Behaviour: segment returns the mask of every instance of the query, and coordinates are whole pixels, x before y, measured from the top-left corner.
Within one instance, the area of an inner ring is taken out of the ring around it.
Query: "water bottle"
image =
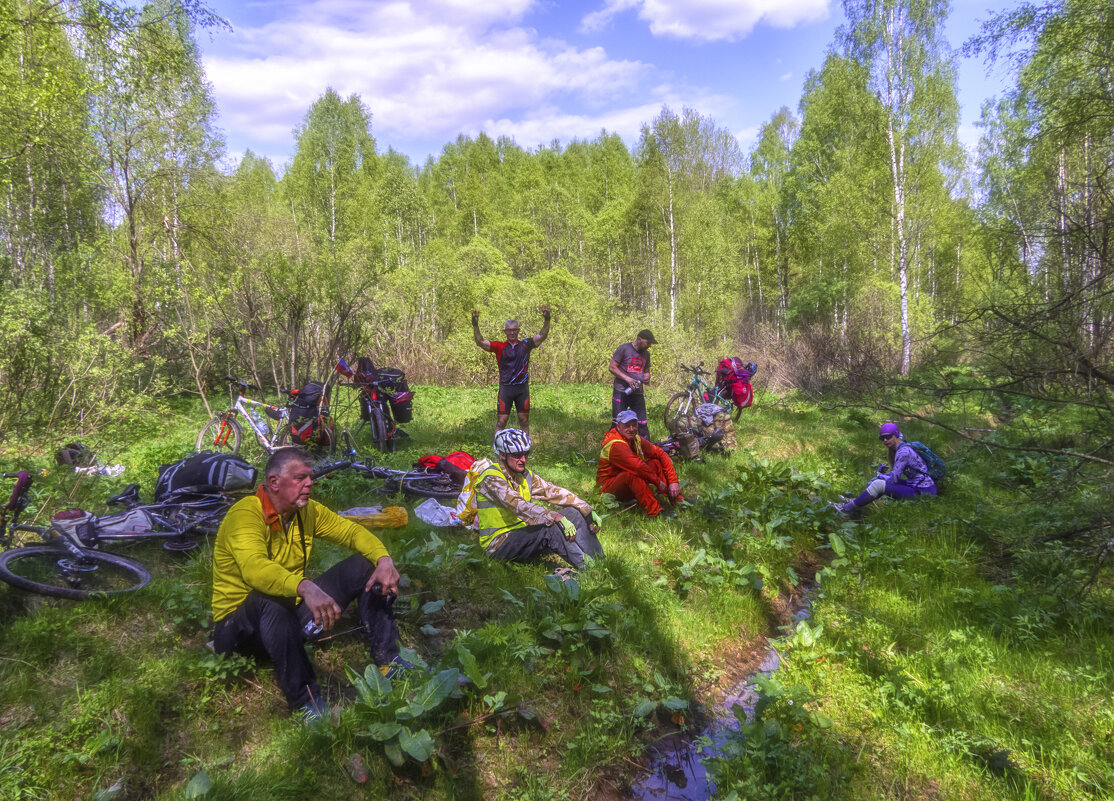
[[[641,381],[636,382],[634,386],[629,386],[624,390],[623,395],[630,395],[634,391],[641,388]]]
[[[270,426],[264,417],[257,409],[253,407],[249,411],[250,416],[257,428],[261,430],[264,434],[269,436],[271,432]]]
[[[306,638],[311,639],[315,638],[324,631],[323,627],[319,624],[311,617],[304,626],[303,630]]]

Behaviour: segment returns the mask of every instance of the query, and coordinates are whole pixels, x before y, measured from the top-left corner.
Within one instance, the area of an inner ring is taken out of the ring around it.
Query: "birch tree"
[[[848,53],[868,67],[871,87],[884,110],[892,186],[892,264],[899,284],[902,349],[900,372],[907,376],[912,361],[912,336],[909,313],[910,225],[908,204],[918,162],[928,167],[939,154],[941,142],[956,139],[955,73],[952,56],[942,32],[948,9],[948,0],[843,0],[849,27],[841,33]]]

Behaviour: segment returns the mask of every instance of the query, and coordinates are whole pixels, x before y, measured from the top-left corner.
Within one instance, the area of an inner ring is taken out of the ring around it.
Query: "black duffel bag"
[[[184,492],[204,494],[250,490],[254,488],[257,476],[257,469],[246,461],[233,454],[204,451],[159,468],[159,475],[154,492],[155,502],[161,502],[173,494]]]

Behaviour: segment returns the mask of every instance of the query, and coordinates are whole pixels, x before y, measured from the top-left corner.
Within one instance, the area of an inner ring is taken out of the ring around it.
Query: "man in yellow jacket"
[[[212,612],[215,625],[214,648],[217,653],[238,652],[271,659],[289,708],[316,718],[325,706],[304,642],[316,634],[334,627],[344,607],[356,599],[372,661],[384,668],[398,661],[398,632],[391,606],[398,589],[399,575],[383,544],[365,528],[343,518],[309,497],[314,482],[308,456],[295,448],[278,450],[267,462],[264,479],[255,494],[241,500],[230,509],[220,527],[214,548]],[[305,575],[316,537],[357,551],[312,581]]]

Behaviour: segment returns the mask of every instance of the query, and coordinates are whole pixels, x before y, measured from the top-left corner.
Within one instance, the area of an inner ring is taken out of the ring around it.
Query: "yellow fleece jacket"
[[[256,494],[240,500],[229,510],[218,531],[214,549],[212,611],[214,622],[221,620],[240,606],[252,590],[280,597],[297,597],[297,586],[305,578],[304,571],[311,556],[315,536],[339,544],[364,555],[374,564],[388,553],[380,540],[363,527],[338,515],[313,499],[297,513],[286,530],[261,486]],[[304,552],[300,526],[304,526]]]

